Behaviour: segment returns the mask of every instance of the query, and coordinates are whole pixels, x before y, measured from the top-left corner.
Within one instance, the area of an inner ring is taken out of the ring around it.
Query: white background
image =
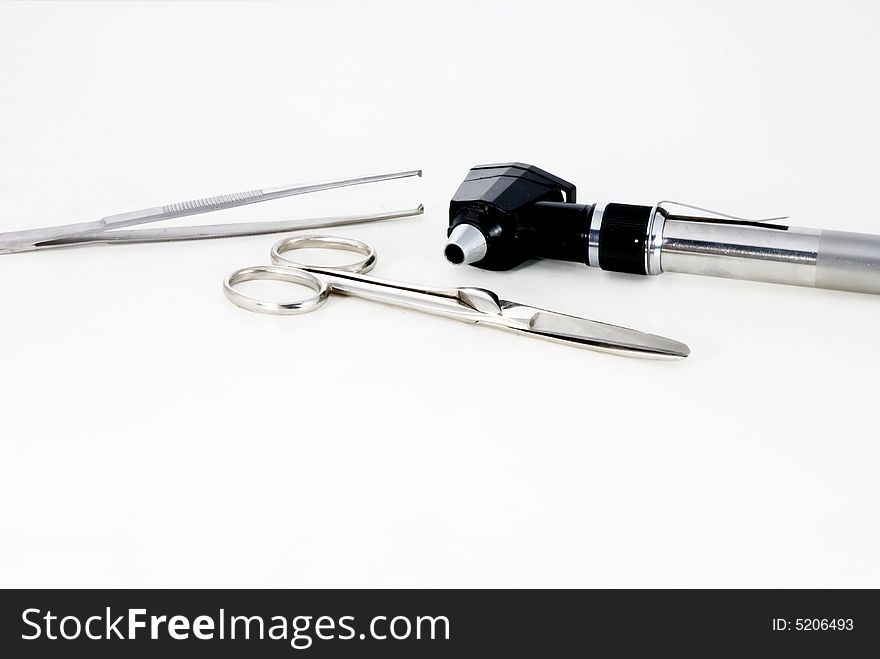
[[[577,182],[580,200],[647,203],[668,197],[754,217],[790,213],[796,225],[878,233],[880,7],[875,3],[320,3],[282,4],[0,4],[0,230],[74,222],[205,195],[421,167],[425,178],[283,200],[196,218],[197,222],[277,219],[427,206],[420,218],[329,231],[369,241],[380,253],[375,275],[419,283],[486,286],[511,299],[658,333],[688,342],[693,356],[676,363],[622,359],[336,296],[318,313],[297,317],[261,316],[233,307],[221,293],[222,277],[240,266],[267,263],[274,236],[188,243],[72,249],[0,257],[0,586],[503,587],[507,586],[880,587],[880,513],[878,509],[878,298],[862,295],[668,274],[650,279],[598,272],[576,264],[541,262],[504,274],[450,266],[442,258],[448,200],[471,165],[520,159]]]

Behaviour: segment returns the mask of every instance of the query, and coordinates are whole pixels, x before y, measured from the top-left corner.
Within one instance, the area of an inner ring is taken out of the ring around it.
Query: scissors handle
[[[250,311],[287,315],[303,313],[317,309],[324,302],[331,291],[338,293],[430,313],[475,321],[484,313],[467,298],[462,299],[462,289],[439,289],[422,287],[381,279],[364,274],[374,267],[376,260],[375,250],[365,243],[353,239],[329,236],[299,236],[278,241],[271,251],[272,266],[254,266],[241,269],[231,274],[224,283],[225,294],[234,303]],[[283,281],[305,285],[316,293],[311,297],[293,302],[279,303],[250,296],[237,289],[237,284],[258,279]],[[319,248],[349,251],[360,254],[362,258],[351,264],[326,268],[309,266],[286,256],[289,252],[303,248]],[[500,312],[494,300],[490,305],[490,313]]]
[[[318,277],[327,283],[331,292],[424,312],[475,322],[484,319],[487,313],[465,303],[461,298],[461,289],[430,288],[384,279],[362,274],[342,271],[328,268],[304,267],[301,271]]]
[[[249,311],[272,314],[289,315],[305,313],[315,310],[325,302],[330,292],[342,294],[410,309],[473,322],[483,319],[486,314],[462,303],[458,296],[458,289],[435,289],[423,288],[332,268],[294,267],[283,265],[264,265],[242,268],[229,275],[224,283],[225,296],[233,303]],[[314,295],[300,300],[281,303],[255,297],[242,292],[236,286],[242,282],[264,280],[280,281],[304,285],[314,291]]]
[[[276,265],[269,266],[256,266],[239,269],[230,275],[224,282],[224,293],[229,300],[240,307],[253,312],[286,315],[306,313],[315,310],[325,302],[330,292],[327,282],[318,276],[300,269]],[[245,294],[236,288],[239,283],[257,280],[280,281],[303,285],[313,290],[316,294],[302,300],[284,303],[279,303]]]

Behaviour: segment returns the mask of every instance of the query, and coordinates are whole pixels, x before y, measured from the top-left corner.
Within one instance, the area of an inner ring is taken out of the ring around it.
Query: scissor
[[[273,264],[242,268],[229,275],[224,282],[224,294],[235,304],[250,311],[273,314],[298,314],[312,311],[324,304],[331,292],[353,296],[472,323],[485,325],[577,346],[631,356],[643,356],[685,358],[690,353],[688,346],[681,342],[631,329],[545,310],[501,299],[493,291],[473,287],[451,288],[432,288],[384,280],[366,275],[376,264],[376,252],[371,246],[358,240],[329,236],[309,235],[282,239],[271,248],[270,257]],[[315,292],[311,297],[291,302],[280,303],[251,296],[236,288],[238,284],[254,280],[271,280],[301,284]],[[303,248],[323,248],[353,252],[362,256],[358,261],[343,266],[317,267],[297,262],[284,254]]]

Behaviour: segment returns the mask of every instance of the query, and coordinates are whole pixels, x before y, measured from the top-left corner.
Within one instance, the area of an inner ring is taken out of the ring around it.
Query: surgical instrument
[[[466,263],[489,270],[508,270],[534,257],[580,262],[609,271],[646,275],[674,272],[880,294],[880,235],[792,227],[773,222],[786,218],[750,220],[676,202],[662,201],[651,206],[614,203],[577,204],[575,186],[536,167],[519,163],[473,167],[451,201],[445,255],[452,264]],[[670,206],[687,208],[686,214],[672,214]]]
[[[118,244],[207,239],[257,235],[402,218],[421,214],[424,210],[421,204],[414,209],[355,216],[262,222],[250,222],[121,231],[121,228],[232,208],[285,197],[357,185],[422,175],[421,169],[307,185],[289,185],[202,198],[108,216],[96,221],[10,232],[0,233],[0,254],[91,244]]]
[[[272,265],[257,266],[240,269],[229,275],[224,282],[224,294],[235,304],[250,311],[274,314],[298,314],[315,310],[325,302],[331,292],[353,296],[472,323],[483,324],[519,333],[588,348],[632,356],[687,357],[690,348],[680,342],[635,330],[553,312],[501,299],[494,292],[480,288],[430,288],[388,281],[363,274],[371,269],[376,259],[375,251],[367,244],[351,239],[326,236],[301,236],[281,240],[271,250]],[[254,280],[284,281],[303,285],[313,290],[315,295],[303,300],[281,303],[253,297],[237,289],[238,284]],[[286,254],[292,250],[315,247],[353,251],[362,255],[362,259],[352,265],[330,268],[309,266],[292,260]]]

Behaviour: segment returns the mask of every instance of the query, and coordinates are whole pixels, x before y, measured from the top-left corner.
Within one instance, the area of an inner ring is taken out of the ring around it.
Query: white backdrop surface
[[[880,4],[865,2],[312,3],[0,4],[0,227],[2,231],[93,219],[116,212],[225,192],[423,167],[424,178],[260,204],[195,220],[266,220],[427,206],[422,218],[327,231],[368,241],[379,251],[378,276],[420,283],[487,286],[509,299],[659,333],[688,342],[693,356],[676,363],[621,359],[341,297],[302,317],[261,316],[235,308],[221,295],[222,278],[237,267],[266,263],[275,236],[157,245],[80,248],[0,257],[0,586],[327,586],[880,587],[878,380],[880,300],[870,296],[669,274],[649,279],[603,273],[574,264],[541,262],[504,274],[450,266],[442,258],[448,200],[471,165],[520,159],[577,182],[581,200],[647,203],[669,197],[750,216],[790,214],[797,225],[878,233]]]

